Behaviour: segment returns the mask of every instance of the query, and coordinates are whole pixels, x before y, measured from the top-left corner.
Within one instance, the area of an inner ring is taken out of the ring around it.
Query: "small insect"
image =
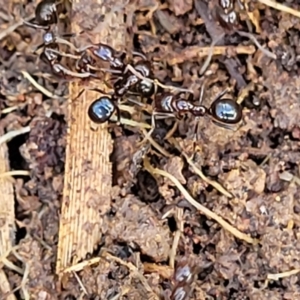
[[[177,95],[170,93],[157,94],[154,100],[154,106],[151,118],[151,128],[147,135],[147,136],[151,136],[155,128],[155,119],[158,117],[162,117],[166,118],[171,117],[175,117],[179,119],[187,113],[191,113],[195,117],[200,117],[209,116],[215,124],[223,128],[232,129],[232,125],[238,124],[242,119],[243,115],[242,110],[242,106],[230,98],[222,99],[222,98],[228,90],[225,90],[216,97],[209,108],[206,107],[201,104],[203,97],[204,88],[202,86],[200,100],[200,104],[193,104],[191,100],[193,98],[192,93],[189,97],[188,100],[184,99]]]
[[[117,118],[119,123],[120,121],[120,112],[118,107],[115,103],[114,99],[111,98],[107,96],[102,96],[96,100],[89,106],[88,113],[89,116],[92,121],[98,124],[100,124],[104,123],[109,120],[115,111],[117,111]]]

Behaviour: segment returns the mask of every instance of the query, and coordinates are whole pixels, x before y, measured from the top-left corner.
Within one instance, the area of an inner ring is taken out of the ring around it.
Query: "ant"
[[[86,51],[91,52],[93,57],[109,63],[111,68],[110,70],[105,70],[112,73],[121,75],[121,77],[114,85],[115,92],[120,96],[124,96],[129,91],[135,92],[149,98],[155,93],[156,85],[164,89],[169,89],[187,92],[191,92],[190,90],[164,85],[157,80],[153,79],[153,75],[151,63],[146,58],[143,54],[133,51],[132,56],[139,56],[143,59],[132,65],[124,63],[126,54],[123,52],[118,52],[108,45],[101,43],[97,44],[91,44],[81,49],[78,49],[77,52],[82,52],[82,56],[87,56]]]
[[[41,55],[41,59],[47,63],[50,64],[52,70],[55,75],[66,78],[67,79],[79,78],[83,79],[92,77],[100,79],[97,76],[90,72],[87,72],[77,73],[70,70],[59,63],[59,58],[62,56],[68,56],[67,54],[63,54],[61,53],[57,50],[49,47],[45,47]]]
[[[55,0],[42,0],[37,6],[35,10],[35,19],[36,23],[24,21],[22,22],[26,25],[38,29],[43,29],[47,31],[43,36],[43,43],[38,46],[34,51],[35,54],[41,47],[45,46],[49,46],[58,48],[58,43],[65,44],[74,49],[75,47],[69,42],[64,39],[65,38],[73,37],[76,35],[72,33],[62,34],[59,38],[51,29],[51,25],[57,25],[58,21],[58,16],[57,18],[58,13],[57,6],[62,3],[60,0],[57,4]],[[57,29],[55,26],[55,32]]]
[[[238,124],[242,119],[242,106],[232,99],[228,98],[221,98],[227,93],[227,89],[220,93],[213,101],[210,107],[207,108],[201,104],[203,97],[204,90],[204,86],[202,86],[200,96],[200,104],[192,104],[193,95],[191,94],[187,100],[177,95],[169,93],[164,93],[156,96],[154,100],[154,108],[152,113],[151,122],[151,129],[146,135],[150,137],[155,128],[155,120],[157,116],[166,117],[177,117],[179,120],[185,113],[191,113],[195,117],[202,117],[206,115],[210,116],[213,122],[222,127],[229,129],[231,129],[231,125]]]
[[[117,111],[118,124],[120,121],[120,111],[116,103],[130,90],[134,89],[135,87],[135,91],[143,96],[147,97],[151,96],[154,92],[154,85],[143,80],[142,80],[133,74],[128,74],[127,76],[122,78],[114,84],[115,91],[111,98],[107,96],[101,97],[93,102],[90,106],[88,110],[88,114],[91,120],[96,123],[99,124],[103,123],[109,120],[115,111]],[[136,71],[141,73],[145,77],[149,77],[152,73],[151,66],[150,62],[146,61],[139,61],[134,67]],[[100,93],[105,94],[105,92],[99,89],[90,89]]]
[[[85,50],[90,50],[93,56],[102,60],[102,61],[109,62],[110,66],[114,69],[120,72],[122,72],[125,67],[124,60],[121,56],[123,56],[123,54],[121,55],[114,49],[108,45],[101,43],[97,43],[99,44],[92,44],[85,47]]]

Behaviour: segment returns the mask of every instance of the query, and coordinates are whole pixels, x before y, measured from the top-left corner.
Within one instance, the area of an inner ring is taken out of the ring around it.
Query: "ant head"
[[[54,43],[55,39],[54,33],[49,31],[45,33],[43,37],[43,40],[46,45],[48,44],[48,45],[52,43]]]

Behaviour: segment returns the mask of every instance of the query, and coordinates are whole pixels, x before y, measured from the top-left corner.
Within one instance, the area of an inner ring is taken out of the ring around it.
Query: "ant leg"
[[[75,98],[74,98],[71,100],[75,102],[81,95],[82,95],[85,90],[86,89],[82,89]]]
[[[45,26],[29,22],[24,20],[23,23],[23,24],[32,28],[39,29],[49,30],[50,28],[49,26]]]
[[[159,86],[164,89],[168,89],[172,91],[176,91],[176,90],[180,92],[193,93],[193,91],[189,89],[181,88],[174,86],[169,85],[165,85],[160,82],[156,79],[152,80],[152,82],[158,86]],[[147,81],[147,78],[146,79]]]
[[[139,52],[133,51],[132,52],[133,56],[138,56],[144,59],[145,60],[147,60],[146,56],[143,54]]]
[[[201,105],[203,101],[204,92],[205,88],[205,84],[203,83],[201,87],[199,98],[199,105]]]
[[[115,103],[115,108],[117,116],[117,125],[120,126],[121,124],[121,114],[120,110],[117,103],[116,105]]]
[[[43,43],[38,46],[36,48],[33,52],[34,55],[36,55],[38,50],[42,48],[43,46],[44,48],[44,43]]]
[[[109,94],[102,90],[97,88],[89,88],[90,91],[94,91],[100,93],[104,95],[112,95],[110,94]]]
[[[128,102],[132,103],[138,106],[144,107],[145,105],[145,104],[140,102],[140,101],[130,98],[126,98],[126,99],[123,103],[127,101]]]
[[[173,117],[175,117],[174,113],[169,113],[153,111],[152,113],[151,120],[151,128],[147,134],[146,134],[144,138],[140,144],[142,144],[151,137],[152,134],[155,129],[156,125],[156,117],[160,116],[164,118]]]
[[[238,128],[236,124],[228,124],[222,123],[212,119],[212,121],[216,126],[229,130],[236,132],[237,130],[243,126],[243,124],[239,124]]]
[[[144,137],[144,138],[139,144],[139,146],[143,145],[150,137],[151,139],[151,136],[154,130],[156,125],[155,122],[155,117],[158,113],[154,111],[152,112],[151,121],[151,128]]]
[[[214,98],[213,102],[214,102],[222,98],[228,91],[227,87],[226,89],[221,92]]]
[[[63,35],[62,33],[60,37],[63,38],[67,38],[76,37],[77,34],[73,33],[64,33]]]

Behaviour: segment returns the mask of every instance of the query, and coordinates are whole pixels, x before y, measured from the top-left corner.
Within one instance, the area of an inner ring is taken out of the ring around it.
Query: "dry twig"
[[[299,18],[300,18],[300,12],[284,5],[275,1],[271,0],[257,0],[261,3],[278,10],[283,12],[291,14]]]
[[[221,225],[224,229],[228,231],[232,234],[237,238],[245,241],[251,244],[257,244],[259,241],[250,237],[250,236],[241,232],[237,229],[231,225],[221,217],[216,214],[197,202],[195,199],[193,199],[187,191],[177,179],[172,175],[167,172],[157,168],[153,168],[150,163],[146,156],[144,159],[144,166],[146,170],[150,173],[154,175],[160,175],[167,178],[173,182],[183,195],[188,202],[208,217],[214,220]]]

